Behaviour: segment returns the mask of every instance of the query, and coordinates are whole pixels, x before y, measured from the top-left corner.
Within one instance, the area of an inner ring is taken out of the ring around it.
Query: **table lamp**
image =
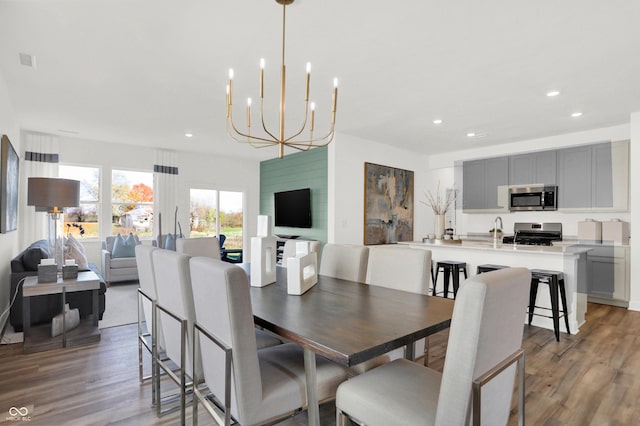
[[[59,270],[61,270],[64,260],[64,255],[63,242],[64,232],[63,228],[64,214],[63,209],[66,207],[75,207],[79,206],[79,196],[80,182],[76,180],[57,178],[30,177],[28,180],[28,196],[27,205],[36,207],[36,211],[48,211],[49,221],[48,238],[50,247]]]

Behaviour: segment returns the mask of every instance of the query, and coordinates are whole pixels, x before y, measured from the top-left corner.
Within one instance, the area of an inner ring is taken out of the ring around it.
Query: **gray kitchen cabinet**
[[[509,174],[509,158],[506,156],[493,158],[468,161],[463,162],[463,210],[467,211],[472,210],[505,210],[508,206],[505,205]]]
[[[591,146],[593,151],[592,156],[592,207],[597,208],[602,208],[613,207],[613,192],[612,159],[612,147],[611,143],[604,143]]]
[[[463,211],[470,213],[481,213],[489,211],[505,211],[508,207],[508,186],[535,184],[558,184],[558,209],[577,211],[629,211],[629,140],[582,145],[575,147],[476,160],[463,161]]]
[[[558,202],[558,208],[591,208],[592,204],[592,156],[593,150],[591,145],[587,145],[578,147],[562,149],[557,151]]]
[[[620,211],[628,210],[628,175],[629,171],[628,158],[628,141],[592,144],[573,148],[557,150],[558,204],[559,209],[570,209]]]
[[[609,304],[619,306],[628,307],[630,274],[629,269],[629,247],[614,246],[593,245],[589,246],[590,250],[587,254],[587,295],[590,302]]]
[[[484,209],[484,178],[485,160],[474,160],[463,162],[463,210],[467,210]]]
[[[557,159],[556,150],[545,151],[515,155],[509,156],[509,185],[547,184],[556,184]]]

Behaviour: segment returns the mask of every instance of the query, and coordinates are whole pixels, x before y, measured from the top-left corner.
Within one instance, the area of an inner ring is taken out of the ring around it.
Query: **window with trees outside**
[[[191,238],[225,235],[225,240],[223,245],[225,249],[242,249],[243,239],[243,193],[239,192],[202,189],[190,189],[190,234]]]
[[[117,170],[112,170],[112,185],[111,189],[112,207],[112,235],[133,233],[141,237],[151,237],[153,232],[153,203],[154,199],[153,184],[153,172],[148,172]]]
[[[70,234],[75,237],[94,238],[99,238],[99,221],[98,221],[100,209],[100,169],[97,167],[59,165],[59,178],[71,179],[80,181],[80,203],[79,207],[65,207],[64,222],[65,236]]]

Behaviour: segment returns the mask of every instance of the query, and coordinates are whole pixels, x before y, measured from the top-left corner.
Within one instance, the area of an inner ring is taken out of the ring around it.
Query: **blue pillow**
[[[171,234],[167,234],[165,238],[164,249],[169,250],[176,251],[176,245],[174,236]]]
[[[122,237],[119,233],[115,238],[111,255],[112,258],[120,258],[135,257],[135,247],[137,243],[134,236],[131,233],[126,239]]]

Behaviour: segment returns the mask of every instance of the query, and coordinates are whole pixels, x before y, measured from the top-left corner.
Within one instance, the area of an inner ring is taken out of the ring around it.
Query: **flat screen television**
[[[275,219],[275,226],[302,228],[311,228],[312,224],[311,219],[311,192],[309,188],[301,189],[274,193]]]

